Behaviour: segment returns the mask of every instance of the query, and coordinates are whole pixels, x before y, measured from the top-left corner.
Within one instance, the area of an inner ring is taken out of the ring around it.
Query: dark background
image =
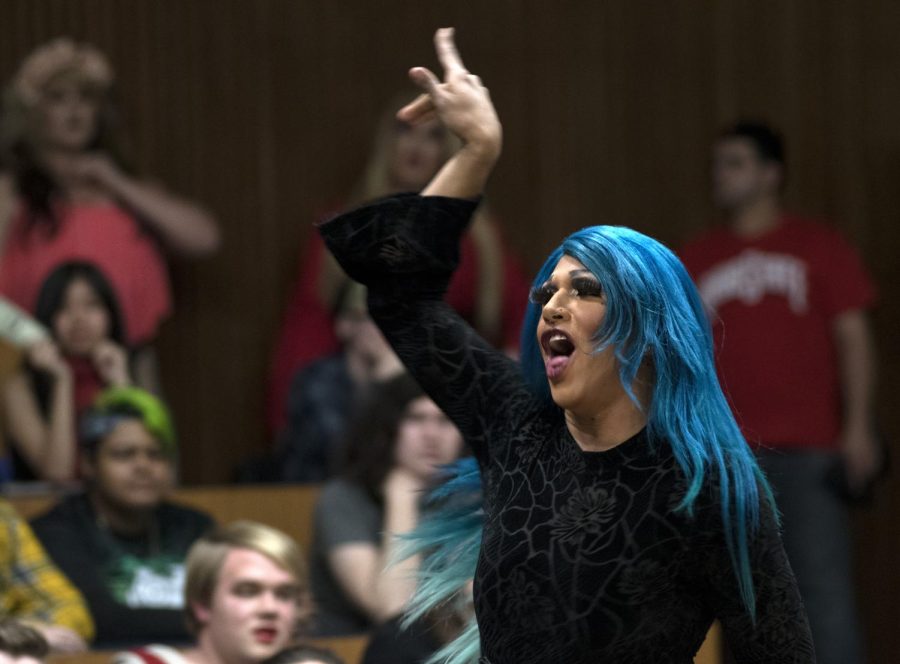
[[[118,95],[129,147],[137,170],[207,204],[221,220],[225,242],[221,253],[203,262],[172,262],[177,312],[163,330],[160,346],[166,394],[175,409],[181,436],[183,478],[188,483],[227,482],[236,463],[267,446],[262,417],[265,373],[285,299],[317,210],[345,197],[362,167],[380,108],[403,86],[409,65],[435,65],[430,36],[439,25],[455,25],[466,64],[489,85],[505,126],[505,152],[488,192],[514,247],[532,270],[566,232],[591,223],[629,224],[674,246],[710,223],[713,215],[708,199],[708,147],[718,128],[740,116],[766,119],[781,127],[789,141],[789,206],[833,221],[861,250],[882,291],[873,322],[881,355],[879,413],[898,456],[900,364],[893,337],[900,321],[900,229],[900,3],[887,0],[554,1],[288,0],[0,0],[0,77],[7,82],[21,58],[41,42],[63,34],[95,43],[109,55],[118,73]],[[896,570],[900,540],[899,498],[896,480],[881,489],[874,506],[856,515],[861,596],[873,662],[894,663],[900,650],[900,575]]]

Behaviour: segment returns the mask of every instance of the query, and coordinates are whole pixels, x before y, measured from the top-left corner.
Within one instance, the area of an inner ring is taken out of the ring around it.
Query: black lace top
[[[484,483],[485,525],[475,581],[475,603],[484,662],[492,664],[690,663],[714,618],[721,621],[738,663],[813,663],[814,656],[804,611],[771,511],[763,506],[761,528],[750,544],[758,611],[755,625],[744,609],[725,542],[714,483],[710,480],[695,505],[694,517],[675,511],[686,485],[668,444],[642,433],[606,452],[583,452],[568,432],[561,409],[536,399],[526,387],[517,364],[486,344],[441,299],[456,264],[459,238],[478,202],[466,200],[402,194],[340,216],[320,228],[328,246],[350,276],[368,286],[370,312],[413,376],[457,425],[478,457]]]

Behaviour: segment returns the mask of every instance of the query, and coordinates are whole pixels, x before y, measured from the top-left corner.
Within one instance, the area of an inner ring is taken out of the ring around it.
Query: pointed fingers
[[[454,42],[454,28],[442,28],[436,31],[434,39],[437,57],[444,69],[445,80],[455,75],[466,74],[467,72]]]
[[[396,115],[398,119],[411,124],[418,124],[434,116],[435,113],[433,100],[428,93],[423,93],[414,100],[399,110]]]
[[[424,67],[414,67],[409,72],[410,79],[419,87],[426,91],[429,95],[434,93],[436,89],[440,84],[440,81],[433,72]]]

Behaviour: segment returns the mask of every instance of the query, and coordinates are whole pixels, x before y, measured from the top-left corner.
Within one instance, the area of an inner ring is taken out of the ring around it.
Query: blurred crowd
[[[169,258],[201,259],[218,251],[220,226],[208,208],[134,171],[121,147],[112,62],[94,47],[62,38],[35,48],[8,83],[0,126],[0,487],[50,486],[58,502],[28,523],[0,498],[0,651],[13,659],[43,659],[50,651],[117,650],[116,662],[339,662],[337,655],[308,644],[308,637],[372,634],[364,662],[423,662],[463,628],[467,602],[401,630],[400,617],[415,588],[416,557],[398,562],[398,537],[413,531],[426,508],[422,499],[441,468],[466,455],[466,441],[410,377],[367,314],[365,289],[345,276],[316,233],[306,238],[269,369],[266,424],[272,444],[266,456],[247,459],[235,472],[238,481],[319,486],[310,551],[302,551],[287,535],[259,522],[216,523],[211,515],[170,501],[178,474],[179,441],[162,387],[156,341],[160,324],[178,311],[168,275]],[[755,443],[784,515],[785,539],[824,662],[864,662],[854,597],[847,505],[865,498],[886,464],[886,449],[872,421],[875,355],[866,314],[876,301],[875,288],[856,252],[829,226],[782,210],[786,157],[778,132],[760,123],[740,123],[720,134],[712,149],[713,195],[725,223],[684,245],[680,252],[708,307],[717,340],[721,376],[747,439]],[[531,279],[506,242],[492,208],[482,203],[462,243],[460,265],[445,298],[488,341],[515,357]],[[436,121],[409,127],[393,114],[414,95],[401,92],[377,122],[371,155],[358,181],[332,213],[384,196],[422,190],[457,147],[451,134]]]

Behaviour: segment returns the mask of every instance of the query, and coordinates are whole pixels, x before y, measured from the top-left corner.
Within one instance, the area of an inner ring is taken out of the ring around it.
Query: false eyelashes
[[[603,289],[599,282],[591,278],[580,277],[571,279],[570,288],[564,289],[569,296],[581,298],[586,297],[603,297]],[[532,289],[529,294],[529,301],[542,307],[547,305],[556,293],[560,289],[551,282],[547,282]]]

